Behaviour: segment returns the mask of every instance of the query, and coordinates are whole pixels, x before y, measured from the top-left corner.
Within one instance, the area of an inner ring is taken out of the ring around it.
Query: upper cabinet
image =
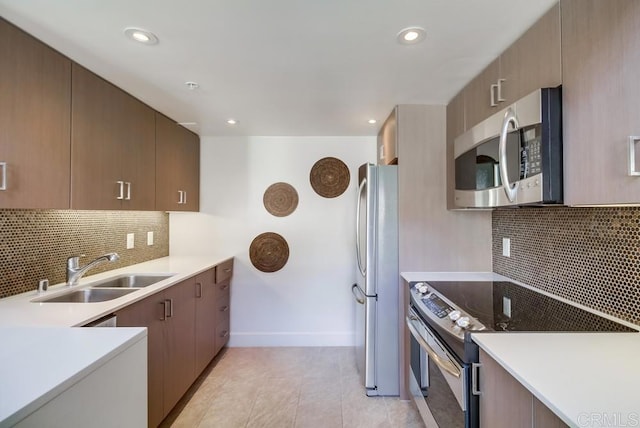
[[[167,211],[199,211],[199,170],[200,146],[199,137],[195,134],[166,117],[157,113],[156,118],[156,209]]]
[[[637,75],[640,64],[640,2],[633,0],[602,1],[598,0],[562,0],[563,102],[563,111],[565,175],[565,203],[569,205],[640,204],[640,144],[640,80]]]
[[[386,120],[380,130],[377,137],[378,157],[378,164],[383,165],[398,164],[397,143],[397,127],[396,122],[397,108],[395,108]]]
[[[461,91],[458,95],[453,98],[447,106],[446,111],[446,151],[447,173],[446,179],[447,185],[447,209],[455,209],[454,197],[455,195],[455,175],[454,177],[455,167],[454,141],[457,136],[465,132],[465,112],[464,108],[465,104],[464,92]]]
[[[71,63],[68,59],[0,18],[0,208],[69,209],[70,160],[69,156],[70,142]]]
[[[154,111],[133,97],[82,67],[74,63],[72,71],[72,92],[71,195],[71,208],[76,209],[110,209],[151,210],[155,209],[155,120]]]
[[[537,89],[547,87],[555,87],[562,84],[561,51],[560,7],[556,4],[504,52],[489,65],[463,89],[465,104],[466,130],[512,103]]]

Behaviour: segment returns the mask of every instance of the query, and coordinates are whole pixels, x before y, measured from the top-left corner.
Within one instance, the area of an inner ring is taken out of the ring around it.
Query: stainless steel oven
[[[465,396],[467,392],[466,371],[463,365],[457,359],[437,337],[421,319],[414,309],[410,306],[406,320],[407,326],[411,334],[411,353],[410,392],[424,420],[434,422],[440,427],[462,428],[466,426],[467,409]]]
[[[633,329],[520,285],[505,281],[430,281],[410,283],[410,301],[407,313],[406,324],[411,334],[410,389],[419,410],[427,426],[478,428],[481,396],[477,390],[479,347],[473,342],[471,333],[481,334],[486,331],[496,333],[535,331],[601,331],[638,332]]]

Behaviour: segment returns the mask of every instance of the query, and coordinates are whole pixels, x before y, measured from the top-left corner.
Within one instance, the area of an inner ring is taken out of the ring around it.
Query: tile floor
[[[353,348],[345,347],[300,348],[296,347],[276,348],[229,348],[222,351],[163,422],[162,427],[214,427],[224,428],[247,427],[271,427],[276,428],[299,427],[328,428],[340,427],[420,428],[424,426],[412,401],[401,401],[394,397],[366,397],[357,372]]]

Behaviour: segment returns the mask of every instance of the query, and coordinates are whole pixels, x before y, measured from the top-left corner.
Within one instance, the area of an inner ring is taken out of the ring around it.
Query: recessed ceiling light
[[[231,118],[227,120],[227,124],[231,125],[235,125],[239,122],[238,121],[232,118]]]
[[[146,30],[138,28],[133,27],[129,27],[124,30],[125,35],[131,39],[140,43],[148,45],[153,45],[158,43],[158,39],[156,35]]]
[[[424,28],[418,27],[409,27],[400,31],[397,36],[397,41],[402,44],[415,44],[420,42],[426,37],[426,32]]]
[[[377,123],[377,120],[375,119],[369,119],[367,122],[367,123],[372,124],[372,125]]]
[[[196,82],[190,81],[188,81],[184,83],[188,88],[190,90],[194,90],[198,88],[199,88],[200,85]]]

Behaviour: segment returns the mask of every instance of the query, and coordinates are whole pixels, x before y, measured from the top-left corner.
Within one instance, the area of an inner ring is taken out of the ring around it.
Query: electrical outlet
[[[128,233],[126,236],[126,248],[129,249],[133,249],[134,247],[134,233]]]
[[[147,234],[147,244],[148,246],[152,246],[154,243],[154,232],[152,231],[148,231]]]
[[[511,252],[510,247],[510,238],[503,238],[502,243],[502,252],[503,256],[508,257],[510,257]]]
[[[511,318],[511,299],[507,297],[503,296],[503,314],[509,318]]]

